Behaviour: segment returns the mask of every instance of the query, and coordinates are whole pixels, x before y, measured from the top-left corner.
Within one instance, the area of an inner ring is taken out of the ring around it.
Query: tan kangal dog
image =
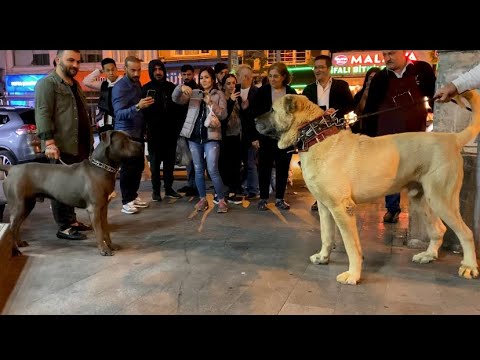
[[[349,270],[337,275],[337,281],[346,284],[355,284],[361,279],[362,263],[362,253],[354,211],[356,204],[371,201],[385,195],[399,192],[403,188],[408,189],[410,207],[418,207],[418,214],[424,214],[424,220],[430,240],[427,250],[413,256],[413,262],[426,263],[437,259],[446,229],[441,219],[453,230],[460,240],[464,254],[458,274],[468,279],[475,278],[479,275],[472,232],[462,220],[459,210],[459,195],[463,179],[463,160],[461,153],[462,147],[480,133],[480,95],[474,90],[463,95],[470,103],[473,109],[473,120],[470,126],[458,133],[403,133],[372,138],[364,135],[354,134],[349,130],[342,130],[313,145],[306,152],[300,152],[303,176],[309,190],[318,202],[321,225],[322,246],[320,251],[309,258],[313,264],[327,264],[331,253],[336,223],[342,236],[349,261]],[[262,115],[256,119],[256,127],[260,133],[279,138],[278,145],[281,149],[297,144],[299,137],[299,129],[322,116],[323,110],[302,95],[287,95],[274,102],[273,111]]]

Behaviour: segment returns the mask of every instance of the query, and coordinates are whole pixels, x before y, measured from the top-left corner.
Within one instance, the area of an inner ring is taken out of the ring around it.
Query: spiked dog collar
[[[338,133],[339,131],[348,128],[348,123],[344,118],[338,119],[334,114],[327,116],[322,116],[308,123],[299,129],[300,135],[296,147],[299,152],[306,152],[313,145],[321,142],[327,138]]]
[[[116,173],[118,170],[112,167],[97,160],[92,158],[89,158],[89,161],[94,165],[107,171],[112,173]]]

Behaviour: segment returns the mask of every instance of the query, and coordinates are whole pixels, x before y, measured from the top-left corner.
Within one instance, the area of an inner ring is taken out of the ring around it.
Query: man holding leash
[[[88,158],[93,147],[93,137],[85,97],[80,85],[74,78],[79,70],[81,55],[79,50],[58,50],[55,60],[57,64],[56,69],[42,79],[38,81],[35,87],[35,118],[39,136],[42,141],[42,147],[47,158],[57,161],[61,158],[64,163],[69,164],[80,162]],[[87,237],[78,231],[92,230],[91,227],[77,221],[74,208],[53,199],[51,201],[52,212],[59,229],[56,234],[58,238],[73,240],[83,240]]]
[[[369,93],[365,106],[364,114],[374,113],[378,111],[396,109],[391,111],[385,111],[379,114],[364,118],[364,132],[370,136],[380,136],[390,134],[425,131],[426,127],[427,111],[425,104],[424,97],[433,98],[436,78],[432,67],[424,61],[418,61],[414,63],[407,58],[405,50],[383,50],[383,55],[386,67],[377,74],[371,81]],[[400,204],[400,193],[385,196],[385,206],[387,210],[382,221],[390,223],[397,223],[401,211]],[[433,107],[433,102],[429,105]]]
[[[465,91],[474,89],[480,87],[480,64],[479,64],[473,68],[469,71],[461,75],[457,78],[438,89],[434,96],[434,99],[439,102],[444,103],[449,101],[455,96]]]

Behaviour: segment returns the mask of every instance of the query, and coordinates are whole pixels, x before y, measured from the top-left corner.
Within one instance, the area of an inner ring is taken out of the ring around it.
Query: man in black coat
[[[324,110],[326,115],[329,115],[337,111],[336,116],[341,119],[347,113],[354,109],[354,103],[352,95],[347,82],[342,80],[333,79],[330,74],[332,63],[331,57],[324,55],[320,55],[314,58],[314,72],[316,80],[314,83],[307,85],[304,89],[302,94],[306,96],[311,101],[318,105]],[[318,210],[317,202],[315,201],[311,208],[313,211]]]
[[[431,65],[423,61],[418,61],[414,63],[407,58],[405,50],[384,50],[383,55],[386,67],[377,74],[371,81],[368,97],[366,101],[364,113],[368,114],[383,110],[396,109],[391,111],[386,111],[375,116],[364,118],[366,136],[379,136],[398,133],[426,131],[427,109],[423,98],[428,96],[432,109],[436,77]],[[400,206],[400,193],[385,196],[387,211],[384,216],[384,222],[393,223],[398,222],[398,218],[401,211]]]

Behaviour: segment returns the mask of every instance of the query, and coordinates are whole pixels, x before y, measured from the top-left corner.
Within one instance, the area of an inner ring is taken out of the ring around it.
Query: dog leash
[[[473,110],[469,107],[465,106],[466,110],[470,111],[471,113],[472,111]],[[457,101],[456,101],[453,99],[450,100],[450,101],[458,105]]]
[[[427,96],[427,99],[426,99],[412,103],[408,105],[401,105],[394,107],[371,113],[362,115],[356,117],[357,120],[360,119],[376,115],[383,113],[397,110],[402,108],[406,108],[417,105],[421,103],[424,103],[430,100]],[[471,108],[465,105],[465,109],[471,112],[473,112]],[[449,100],[458,105],[457,101],[453,99]],[[437,98],[433,98],[434,101]]]
[[[49,162],[52,164],[56,164],[57,159],[49,159]],[[58,161],[62,164],[65,165],[69,165],[66,163],[59,157]]]
[[[366,114],[358,116],[356,116],[356,120],[361,119],[372,116],[401,109],[402,108],[406,108],[410,107],[429,101],[429,99],[428,98],[423,100],[411,103],[412,104],[405,105],[401,105],[390,108],[389,108],[371,113]]]

